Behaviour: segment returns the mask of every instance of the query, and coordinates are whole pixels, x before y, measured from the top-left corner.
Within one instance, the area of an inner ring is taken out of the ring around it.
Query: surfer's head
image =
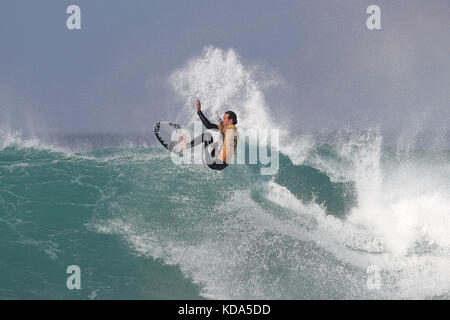
[[[236,125],[237,123],[237,115],[232,111],[226,111],[223,118],[223,123],[225,126],[230,125]]]

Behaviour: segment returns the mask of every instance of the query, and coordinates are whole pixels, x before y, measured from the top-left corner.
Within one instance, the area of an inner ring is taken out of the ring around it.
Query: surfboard
[[[173,123],[167,122],[159,122],[154,125],[154,132],[156,137],[161,144],[167,149],[172,152],[180,155],[181,147],[179,140],[181,134],[184,134],[186,138],[190,138],[190,132],[186,129],[182,128],[181,125]]]

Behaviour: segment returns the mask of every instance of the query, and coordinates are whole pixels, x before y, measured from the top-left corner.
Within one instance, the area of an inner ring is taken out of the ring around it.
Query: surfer
[[[231,160],[233,155],[237,148],[238,135],[236,126],[237,122],[237,115],[232,111],[228,111],[224,113],[223,118],[220,124],[213,124],[205,117],[201,111],[201,104],[199,100],[197,100],[196,105],[197,114],[198,114],[204,126],[208,129],[220,131],[223,141],[222,147],[219,152],[219,155],[215,159],[216,147],[211,152],[211,158],[207,159],[207,163],[208,167],[214,170],[221,170],[227,167]],[[209,132],[205,132],[193,139],[190,143],[186,143],[185,138],[182,134],[180,137],[180,143],[183,150],[194,147],[203,143],[205,148],[214,142],[212,135]]]

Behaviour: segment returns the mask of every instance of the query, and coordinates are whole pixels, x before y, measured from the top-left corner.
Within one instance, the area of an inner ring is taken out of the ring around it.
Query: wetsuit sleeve
[[[214,124],[213,124],[205,117],[201,111],[200,111],[196,114],[198,114],[204,126],[208,129],[210,129],[219,130],[219,129],[218,125]]]

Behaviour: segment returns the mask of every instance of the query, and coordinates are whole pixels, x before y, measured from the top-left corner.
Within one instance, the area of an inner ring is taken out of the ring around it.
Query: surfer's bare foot
[[[185,138],[183,134],[181,134],[179,138],[179,142],[181,147],[181,150],[185,150],[186,148],[186,142]]]

